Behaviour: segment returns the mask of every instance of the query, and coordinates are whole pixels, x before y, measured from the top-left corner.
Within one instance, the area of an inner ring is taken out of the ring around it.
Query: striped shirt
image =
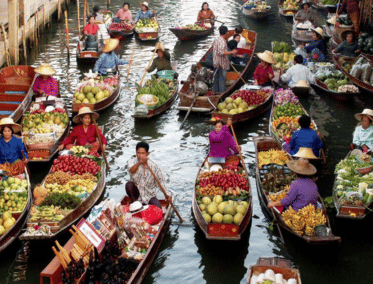
[[[229,62],[228,55],[224,55],[223,56],[224,52],[228,52],[227,42],[226,41],[222,36],[219,36],[214,40],[213,45],[213,64],[215,68],[221,68],[224,70],[229,70]]]

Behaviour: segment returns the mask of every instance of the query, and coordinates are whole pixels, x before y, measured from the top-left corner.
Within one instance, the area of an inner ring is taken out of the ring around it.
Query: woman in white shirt
[[[359,125],[356,127],[353,136],[353,142],[354,148],[359,148],[366,152],[369,150],[373,149],[373,128],[372,124],[373,118],[373,110],[369,109],[364,109],[362,113],[355,114],[355,118],[359,121],[360,121]]]

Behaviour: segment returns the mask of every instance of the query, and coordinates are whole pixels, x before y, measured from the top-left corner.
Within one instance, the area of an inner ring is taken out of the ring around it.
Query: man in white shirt
[[[240,48],[246,48],[247,43],[245,37],[242,35],[243,29],[240,25],[239,27],[235,28],[235,34],[227,40],[229,41],[233,39],[235,39],[238,43],[237,47]],[[238,41],[238,36],[240,37]]]
[[[308,82],[308,84],[313,84],[315,80],[315,78],[311,71],[310,72],[309,68],[304,65],[303,64],[303,57],[300,55],[296,55],[294,58],[294,65],[288,69],[286,73],[281,76],[282,83],[283,82],[289,83],[288,84],[290,88],[294,87],[300,80],[304,80]]]

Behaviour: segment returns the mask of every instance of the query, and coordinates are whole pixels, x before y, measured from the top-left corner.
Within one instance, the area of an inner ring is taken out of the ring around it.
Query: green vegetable
[[[366,204],[369,205],[373,200],[373,195],[371,194],[369,194],[369,198],[368,196]]]
[[[42,206],[52,206],[50,205],[59,206],[60,208],[75,209],[81,202],[80,198],[74,195],[72,195],[68,193],[53,193],[48,195],[47,195],[41,205]]]

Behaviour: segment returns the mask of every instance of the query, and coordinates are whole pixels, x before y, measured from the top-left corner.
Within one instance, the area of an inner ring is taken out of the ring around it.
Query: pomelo
[[[237,226],[238,225],[242,222],[243,218],[243,214],[239,213],[235,214],[237,215],[234,215],[234,222]]]
[[[225,214],[223,218],[223,223],[228,224],[232,224],[233,222],[233,216],[229,214]]]
[[[213,215],[212,220],[213,223],[222,223],[223,219],[223,215],[221,213],[217,213]]]

